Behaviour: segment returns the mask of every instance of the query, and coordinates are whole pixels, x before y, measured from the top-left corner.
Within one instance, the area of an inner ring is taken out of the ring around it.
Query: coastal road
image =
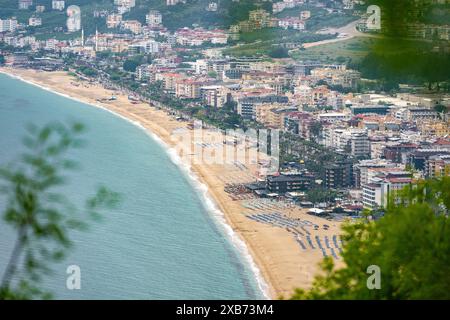
[[[363,33],[357,30],[356,27],[359,21],[360,20],[356,20],[342,27],[338,28],[329,28],[316,32],[318,34],[341,34],[342,36],[338,38],[320,41],[302,44],[304,48],[310,48],[316,46],[347,40],[356,37],[374,37],[374,35],[366,33]]]

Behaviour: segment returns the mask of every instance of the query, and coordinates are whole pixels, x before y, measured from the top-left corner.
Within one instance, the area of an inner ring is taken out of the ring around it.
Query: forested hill
[[[207,11],[206,9],[211,0],[187,0],[187,4],[179,4],[175,6],[166,6],[165,1],[159,0],[137,0],[137,4],[133,11],[123,16],[127,19],[136,19],[140,21],[145,21],[145,15],[150,8],[159,10],[163,16],[163,24],[170,29],[175,29],[180,27],[189,26],[196,24],[207,27],[211,26],[228,27],[232,24],[248,19],[248,15],[249,11],[261,8],[271,12],[272,10],[272,2],[255,0],[240,0],[238,3],[231,0],[215,0],[218,5],[218,10],[215,12]]]
[[[166,6],[166,0],[136,0],[136,6],[129,12],[123,15],[124,20],[135,19],[145,23],[145,16],[149,10],[158,10],[162,13],[164,26],[172,30],[180,27],[189,26],[196,24],[206,27],[229,27],[230,25],[248,18],[248,12],[259,8],[263,8],[271,12],[272,2],[257,0],[240,0],[238,3],[231,0],[215,0],[218,5],[218,10],[215,12],[207,11],[206,9],[211,0],[187,0],[186,4],[181,3],[175,6]],[[18,0],[0,0],[0,18],[8,18],[14,16],[18,18],[19,22],[26,22],[31,15],[36,14],[34,9],[36,5],[44,5],[46,9],[45,12],[37,14],[43,19],[43,26],[38,28],[37,31],[50,32],[59,27],[64,27],[66,19],[65,11],[61,12],[51,10],[51,0],[34,0],[33,7],[29,10],[18,10]],[[107,10],[112,13],[114,9],[114,0],[66,0],[66,7],[73,4],[79,6],[82,11],[82,23],[87,33],[91,33],[96,26],[101,30],[106,29],[105,18],[94,18],[94,11]]]

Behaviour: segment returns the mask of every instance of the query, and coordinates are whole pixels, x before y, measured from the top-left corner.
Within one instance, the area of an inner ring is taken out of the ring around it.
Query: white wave
[[[50,88],[25,79],[19,76],[0,70],[0,72],[11,77],[53,93],[78,102],[104,110],[134,125],[145,132],[151,138],[161,146],[169,156],[171,160],[188,179],[192,186],[200,192],[202,202],[205,208],[219,224],[228,239],[241,255],[249,266],[256,280],[259,289],[262,293],[265,299],[270,299],[269,287],[250,253],[245,241],[238,235],[226,221],[224,213],[219,209],[209,194],[209,190],[206,184],[202,183],[197,176],[192,170],[190,165],[182,160],[174,148],[170,148],[158,135],[146,128],[139,122],[130,119],[101,105],[93,103],[89,103],[80,99],[54,90]]]
[[[155,135],[155,140],[159,142],[166,150],[173,163],[178,166],[181,170],[189,179],[193,187],[200,192],[205,209],[213,216],[222,228],[223,233],[224,232],[228,239],[241,255],[246,263],[250,266],[250,269],[253,273],[259,289],[266,299],[270,299],[268,286],[259,269],[249,251],[245,243],[226,221],[224,213],[219,209],[214,201],[211,197],[207,185],[201,182],[197,175],[191,170],[191,166],[187,163],[183,161],[174,148],[167,149],[165,142]]]

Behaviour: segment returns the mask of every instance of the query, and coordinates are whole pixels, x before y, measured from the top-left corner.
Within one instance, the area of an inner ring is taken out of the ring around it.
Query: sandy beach
[[[221,164],[192,163],[191,169],[201,182],[207,185],[210,196],[224,215],[226,221],[245,243],[268,286],[269,297],[275,299],[281,296],[288,298],[296,288],[308,288],[312,283],[313,278],[319,271],[318,264],[323,258],[324,254],[338,256],[340,247],[339,236],[341,223],[306,214],[305,210],[282,203],[256,198],[250,194],[242,195],[234,195],[224,189],[231,184],[253,183],[256,179],[257,165]],[[100,106],[139,124],[150,132],[156,135],[169,147],[175,147],[176,142],[173,138],[173,133],[182,129],[188,130],[188,123],[177,120],[166,111],[151,107],[146,103],[129,101],[127,94],[106,89],[98,84],[82,81],[63,72],[46,72],[20,69],[0,68],[0,72],[7,73],[90,104]],[[266,219],[277,221],[292,221],[296,227],[288,228],[258,220],[259,214],[278,213]],[[106,100],[114,95],[116,100]]]

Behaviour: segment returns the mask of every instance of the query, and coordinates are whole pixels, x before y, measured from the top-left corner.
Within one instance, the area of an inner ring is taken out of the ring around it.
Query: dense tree
[[[275,48],[270,50],[268,54],[270,57],[275,58],[285,58],[289,57],[289,54],[287,49],[283,47],[279,46]]]
[[[426,83],[430,90],[434,87],[440,91],[440,82],[449,82],[450,66],[450,62],[449,55],[445,53],[433,52],[420,52],[398,53],[395,52],[391,53],[382,53],[373,52],[363,59],[359,67],[364,77],[371,79],[382,79],[383,88],[387,91],[398,88],[398,83],[406,83],[417,84]]]
[[[130,72],[135,72],[137,67],[139,66],[139,62],[135,60],[131,59],[129,59],[124,62],[123,67],[124,70]]]
[[[447,113],[448,111],[448,107],[441,104],[438,104],[433,108],[437,111],[435,112],[442,113]]]
[[[310,132],[313,137],[320,137],[322,133],[323,129],[323,126],[321,122],[319,121],[315,121],[311,124],[310,128]]]
[[[94,77],[99,73],[96,70],[90,67],[82,66],[83,67],[79,67],[78,70],[79,72],[89,77]]]
[[[450,299],[450,223],[448,217],[450,206],[450,176],[439,179],[423,181],[397,195],[399,200],[395,202],[392,198],[384,216],[375,222],[367,219],[345,224],[343,238],[345,244],[342,255],[345,266],[337,269],[330,257],[322,262],[323,275],[317,276],[311,289],[306,291],[298,289],[292,299]],[[380,267],[380,289],[369,289],[367,285],[370,281],[368,271],[369,266]]]
[[[448,14],[448,4],[441,5],[427,1],[389,0],[374,0],[371,4],[379,5],[381,9],[381,28],[370,49],[370,54],[364,59],[360,65],[363,77],[373,79],[382,79],[385,92],[396,88],[397,83],[426,84],[429,90],[435,90],[440,91],[443,85],[445,90],[448,90],[450,67],[450,49],[448,40],[441,39],[434,30],[430,35],[429,30],[420,26],[425,23],[439,24]],[[413,36],[410,29],[412,25],[419,26],[426,39]]]
[[[311,189],[306,192],[306,199],[311,202],[314,203],[329,202],[333,202],[334,200],[338,195],[338,193],[332,190],[327,189],[323,188],[313,188],[315,189]]]

